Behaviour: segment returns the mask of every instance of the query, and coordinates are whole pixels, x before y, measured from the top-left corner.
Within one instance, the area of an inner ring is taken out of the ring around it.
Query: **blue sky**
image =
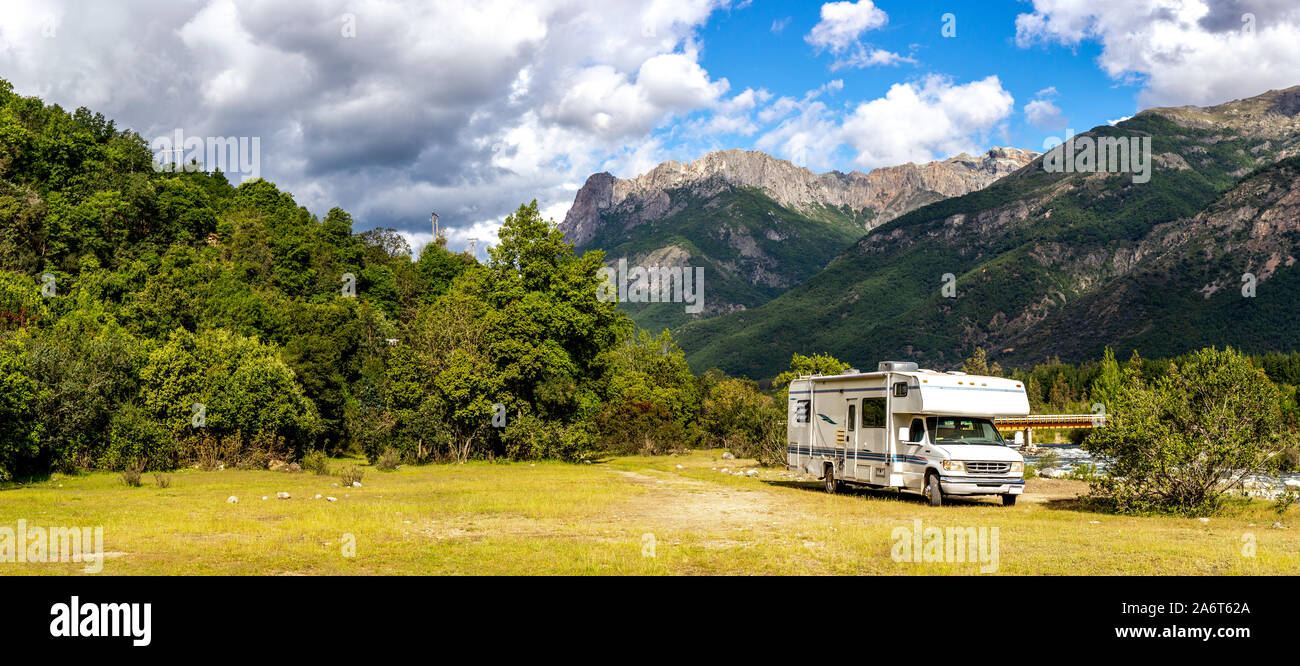
[[[1030,9],[1026,3],[977,1],[897,2],[882,0],[875,5],[889,14],[887,26],[864,34],[861,40],[917,61],[882,67],[829,69],[836,59],[831,54],[820,53],[804,39],[819,20],[820,2],[757,2],[741,10],[717,13],[701,32],[701,64],[711,73],[728,78],[733,90],[763,87],[779,95],[796,96],[836,78],[844,81],[844,89],[834,97],[840,106],[883,96],[895,83],[917,80],[928,74],[944,75],[959,83],[997,76],[1016,101],[1016,110],[1006,121],[1005,144],[1041,151],[1044,139],[1062,134],[1027,124],[1022,106],[1034,100],[1039,91],[1056,89],[1046,97],[1059,108],[1071,127],[1080,132],[1136,112],[1140,84],[1111,80],[1096,64],[1101,46],[1093,40],[1072,46],[1039,44],[1025,49],[1016,45],[1016,17]],[[955,17],[955,37],[940,35],[946,13]],[[745,138],[731,135],[727,139],[743,145]],[[851,160],[843,159],[843,168],[852,168]]]
[[[713,77],[726,77],[733,93],[751,88],[798,99],[814,88],[839,80],[844,87],[819,97],[830,109],[845,109],[885,95],[896,83],[919,82],[930,75],[947,78],[954,86],[994,76],[1014,99],[1014,109],[978,138],[989,139],[979,147],[1010,146],[1039,151],[1069,130],[1084,131],[1139,111],[1140,77],[1114,81],[1097,64],[1101,43],[1089,40],[1075,44],[1017,44],[1017,17],[1032,8],[1016,1],[946,1],[935,3],[881,0],[874,6],[889,15],[884,27],[864,32],[858,41],[910,59],[889,65],[833,68],[838,57],[809,43],[807,36],[819,22],[822,4],[770,1],[714,14],[699,32],[699,62]],[[678,156],[694,155],[724,147],[754,148],[758,134],[718,133],[701,138],[682,137],[680,121],[655,130]],[[852,149],[842,146],[822,160],[808,160],[814,168],[865,169],[854,161]],[[1038,99],[1057,108],[1063,125],[1028,121],[1025,107]],[[943,35],[945,24],[954,36]]]
[[[382,226],[400,229],[416,249],[430,238],[429,211],[438,211],[453,249],[474,238],[490,243],[505,214],[535,197],[547,215],[561,220],[586,177],[600,171],[632,177],[667,159],[692,160],[715,148],[757,148],[816,170],[858,170],[984,151],[995,145],[1042,150],[1046,139],[1088,129],[1153,106],[1218,103],[1300,83],[1300,3],[1292,0],[1057,0],[785,2],[766,0],[135,0],[95,4],[76,0],[8,0],[0,14],[0,74],[22,93],[71,108],[87,105],[151,140],[174,136],[259,139],[258,171],[320,216],[336,205],[353,213],[358,230]],[[955,37],[943,36],[944,14],[955,17]],[[230,172],[236,182],[252,174]]]

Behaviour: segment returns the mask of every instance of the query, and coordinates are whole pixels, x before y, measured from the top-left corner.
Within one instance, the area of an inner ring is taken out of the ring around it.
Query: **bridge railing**
[[[1106,423],[1106,414],[1060,414],[1058,415],[1033,415],[1018,417],[1003,417],[994,419],[994,425],[1000,428],[1015,429],[1029,428],[1034,429],[1059,429],[1104,427]]]

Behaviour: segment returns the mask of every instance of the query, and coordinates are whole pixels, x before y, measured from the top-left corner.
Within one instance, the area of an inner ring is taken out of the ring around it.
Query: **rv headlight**
[[[1022,474],[1024,470],[1024,462],[1012,462],[1010,466],[1010,472],[1016,474]]]
[[[965,472],[964,462],[955,460],[944,460],[942,463],[943,468],[948,471]]]

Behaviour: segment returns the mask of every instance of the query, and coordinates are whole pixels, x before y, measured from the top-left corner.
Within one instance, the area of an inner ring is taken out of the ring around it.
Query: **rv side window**
[[[907,382],[897,382],[893,384],[893,393],[894,397],[906,397],[908,394],[908,386]]]
[[[795,423],[806,423],[809,421],[810,401],[808,400],[796,400]]]
[[[862,401],[862,428],[883,428],[885,425],[886,403],[886,399],[882,397],[878,398],[864,398]]]
[[[909,435],[909,441],[916,443],[922,442],[924,440],[925,432],[924,422],[920,419],[914,419],[911,424]]]
[[[856,406],[851,404],[848,406],[847,423],[847,431],[854,431],[856,422]]]

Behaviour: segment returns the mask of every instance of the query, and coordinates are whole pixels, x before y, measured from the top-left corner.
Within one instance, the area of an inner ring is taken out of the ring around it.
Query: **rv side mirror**
[[[910,442],[910,427],[900,427],[898,433],[898,440],[902,442]]]

